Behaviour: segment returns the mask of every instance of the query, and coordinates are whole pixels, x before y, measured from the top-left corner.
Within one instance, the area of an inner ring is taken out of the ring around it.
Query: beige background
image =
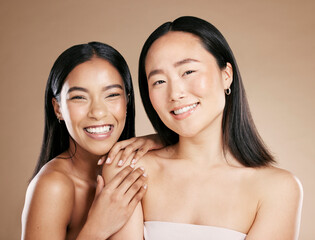
[[[39,153],[43,129],[43,110],[44,88],[51,66],[58,55],[69,46],[94,40],[105,42],[117,48],[125,57],[130,67],[135,84],[137,105],[137,135],[151,133],[152,129],[141,106],[137,86],[137,63],[140,50],[145,39],[159,24],[182,15],[192,15],[201,17],[213,23],[225,35],[235,54],[244,80],[254,118],[261,134],[278,159],[278,165],[292,172],[300,178],[304,187],[305,195],[300,239],[305,240],[315,239],[314,222],[315,210],[313,206],[315,202],[315,147],[314,143],[315,101],[314,93],[315,47],[315,2],[311,0],[263,0],[259,1],[247,0],[236,1],[232,0],[219,1],[201,0],[164,0],[153,2],[146,0],[135,1],[77,0],[47,1],[40,0],[18,1],[0,1],[0,102],[1,110],[0,125],[1,129],[0,140],[1,157],[0,166],[1,209],[0,214],[0,239],[20,239],[20,216],[24,200],[25,191]]]

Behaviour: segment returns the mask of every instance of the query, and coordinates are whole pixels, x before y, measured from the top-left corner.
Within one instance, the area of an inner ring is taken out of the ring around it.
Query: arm
[[[246,239],[249,240],[261,240],[265,239],[274,240],[294,240],[298,239],[299,229],[301,214],[303,196],[303,192],[301,184],[298,179],[289,173],[285,172],[274,178],[270,184],[266,184],[263,190],[265,193],[262,199],[254,222],[250,230]]]
[[[74,196],[74,187],[70,179],[69,179],[62,174],[57,172],[52,172],[35,177],[30,184],[27,190],[25,203],[22,215],[22,239],[29,239],[34,240],[39,239],[43,240],[54,239],[54,240],[61,239],[65,239],[66,235],[67,226],[70,220]]]
[[[130,166],[128,166],[116,173],[104,188],[104,182],[102,177],[98,175],[98,184],[94,201],[90,209],[87,221],[77,240],[82,239],[82,240],[89,239],[106,239],[121,229],[128,220],[139,202],[142,198],[146,191],[146,178],[143,174],[143,170],[139,168],[135,170]],[[98,233],[96,237],[96,233]]]
[[[127,239],[138,240],[143,239],[143,216],[141,204],[142,203],[138,203],[138,204],[134,211],[132,215],[127,222],[117,233],[113,235],[110,239],[115,240],[129,240]],[[113,165],[105,165],[103,169],[103,176],[105,180],[105,182],[112,180],[111,179],[116,173],[120,168],[115,164],[111,164]]]

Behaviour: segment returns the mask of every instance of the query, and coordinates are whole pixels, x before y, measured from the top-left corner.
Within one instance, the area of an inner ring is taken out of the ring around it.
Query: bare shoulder
[[[58,161],[54,161],[50,162],[44,166],[40,171],[32,180],[29,185],[27,189],[25,203],[26,209],[29,205],[33,205],[37,204],[37,208],[41,208],[50,207],[49,204],[53,202],[55,203],[58,201],[66,206],[68,203],[72,203],[74,198],[74,184],[72,180],[65,172],[58,168]]]
[[[32,180],[29,185],[26,193],[25,202],[22,214],[22,233],[23,239],[37,239],[45,236],[49,232],[56,235],[60,234],[60,235],[64,236],[67,226],[71,220],[71,216],[73,209],[73,205],[75,194],[74,184],[71,178],[60,168],[58,168],[58,162],[53,162],[49,164],[46,164],[36,176]]]
[[[140,162],[151,167],[158,164],[163,164],[163,162],[167,162],[167,161],[172,159],[175,152],[173,146],[169,146],[159,149],[150,151],[145,154],[139,161]]]
[[[257,240],[264,239],[297,239],[298,237],[301,215],[303,195],[303,191],[302,186],[298,178],[288,171],[274,167],[263,167],[252,169],[254,173],[252,176],[252,183],[256,191],[258,199],[256,216],[246,239],[253,239]]]
[[[280,168],[274,167],[261,167],[263,168],[258,168],[254,171],[256,172],[255,177],[259,186],[264,192],[267,196],[269,192],[273,196],[282,195],[287,195],[292,197],[296,197],[298,198],[302,196],[303,192],[302,184],[298,178],[290,172],[286,170]]]
[[[41,188],[45,189],[42,191],[54,191],[52,192],[57,193],[60,191],[64,193],[70,192],[74,191],[74,184],[72,178],[68,175],[66,170],[67,166],[65,165],[67,165],[66,161],[61,160],[56,158],[47,163],[34,178],[31,182],[30,187],[32,185],[37,188],[41,189]]]

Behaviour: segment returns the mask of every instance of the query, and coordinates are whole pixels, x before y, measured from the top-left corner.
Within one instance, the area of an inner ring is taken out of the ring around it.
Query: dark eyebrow
[[[75,86],[70,88],[69,89],[67,93],[69,93],[75,91],[79,91],[88,92],[88,90],[84,88]]]
[[[154,75],[163,73],[163,71],[159,69],[155,69],[157,70],[152,70],[149,74],[147,78],[147,79],[151,79],[149,78],[152,77]]]
[[[113,88],[118,88],[123,90],[124,88],[119,84],[113,84],[102,88],[103,91],[106,91]]]
[[[174,67],[177,67],[184,64],[194,62],[199,62],[199,61],[195,59],[187,58],[188,59],[184,59],[179,61],[174,64]]]
[[[74,86],[75,87],[71,87],[68,91],[67,93],[69,94],[70,92],[77,91],[82,91],[88,93],[88,90],[86,88]],[[109,85],[102,88],[103,91],[106,91],[113,88],[118,88],[123,90],[123,87],[119,84],[111,84],[113,85]]]
[[[175,63],[174,62],[174,67],[177,67],[181,65],[193,62],[201,62],[195,59],[187,58],[182,60],[181,60]],[[159,69],[155,69],[157,70],[152,70],[148,75],[147,79],[148,79],[154,75],[163,73],[163,71]]]

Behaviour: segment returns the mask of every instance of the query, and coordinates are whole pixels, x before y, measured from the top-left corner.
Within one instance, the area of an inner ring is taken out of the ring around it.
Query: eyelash
[[[164,80],[159,80],[153,83],[154,87],[155,85],[159,85],[165,82]]]
[[[82,96],[75,96],[69,99],[72,100],[81,100],[86,98]]]
[[[183,73],[185,74],[181,75],[183,76],[189,75],[197,71],[193,70],[189,70]],[[157,81],[156,81],[152,84],[154,85],[152,86],[159,85],[165,82],[164,80],[159,80]]]
[[[118,93],[114,93],[109,95],[105,98],[107,98],[116,97],[122,95]]]
[[[189,75],[195,72],[194,70],[187,70],[189,71],[184,72],[183,76],[188,75]]]

